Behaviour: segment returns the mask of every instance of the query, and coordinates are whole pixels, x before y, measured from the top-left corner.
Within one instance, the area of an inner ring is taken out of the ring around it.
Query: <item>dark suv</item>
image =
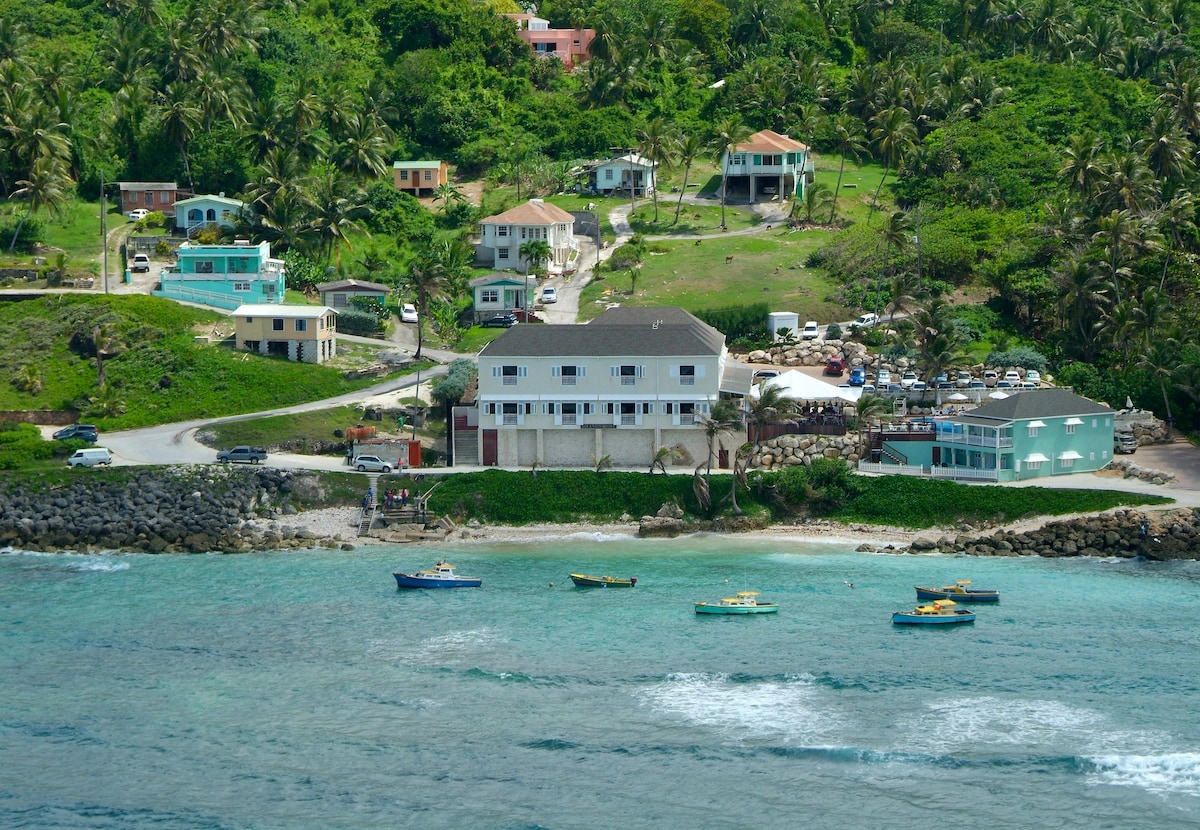
[[[94,425],[82,424],[74,424],[59,430],[53,433],[53,438],[57,440],[78,439],[90,442],[95,442],[98,438],[98,430]]]
[[[509,328],[516,324],[518,320],[515,314],[511,313],[504,313],[492,317],[485,320],[481,323],[482,327],[498,327]]]

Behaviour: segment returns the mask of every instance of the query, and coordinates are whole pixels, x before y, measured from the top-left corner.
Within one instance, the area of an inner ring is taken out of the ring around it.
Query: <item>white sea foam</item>
[[[912,722],[901,726],[907,734],[906,743],[930,749],[937,747],[1016,745],[1031,747],[1092,744],[1095,733],[1106,720],[1103,715],[1087,709],[1069,706],[1055,701],[1007,699],[986,696],[946,699],[930,703],[925,713]]]
[[[1187,752],[1152,755],[1104,755],[1087,758],[1097,769],[1088,776],[1088,783],[1138,787],[1159,795],[1180,794],[1200,797],[1200,753]]]
[[[452,662],[468,657],[472,658],[489,651],[500,638],[497,630],[489,628],[480,628],[446,632],[426,639],[414,645],[406,651],[406,658],[413,660],[435,660],[439,662]]]
[[[126,557],[108,553],[84,554],[16,550],[11,548],[0,551],[0,555],[43,559],[50,563],[58,565],[68,570],[84,572],[111,572],[127,570],[131,566]]]
[[[725,674],[682,673],[669,675],[666,680],[642,692],[644,701],[658,710],[736,737],[762,738],[781,734],[786,742],[804,745],[825,744],[843,725],[840,716],[830,713],[820,700],[821,690],[808,675],[794,675],[778,680],[735,681]]]

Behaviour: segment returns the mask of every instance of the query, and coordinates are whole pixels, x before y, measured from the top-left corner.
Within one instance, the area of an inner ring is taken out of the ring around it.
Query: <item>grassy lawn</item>
[[[667,235],[707,235],[721,232],[721,209],[719,205],[704,205],[684,204],[680,213],[679,224],[674,224],[675,201],[660,198],[659,209],[659,222],[654,222],[654,205],[648,201],[639,202],[637,209],[630,216],[630,223],[634,231],[648,236]],[[743,230],[761,224],[761,217],[746,210],[726,205],[725,216],[727,228],[731,231]]]
[[[91,202],[73,199],[66,205],[62,218],[51,218],[44,212],[38,212],[37,219],[43,224],[45,243],[50,249],[60,249],[67,254],[67,270],[69,275],[99,273],[96,263],[102,252],[99,202]],[[0,266],[27,267],[32,265],[33,256],[16,252],[10,256],[7,251],[10,239],[4,239],[0,245]],[[126,222],[125,217],[110,204],[108,224],[110,230]],[[57,251],[52,250],[38,256],[45,256],[48,265],[54,265]],[[18,220],[23,208],[17,208],[13,215]]]
[[[691,311],[765,301],[775,309],[796,311],[804,319],[830,320],[845,319],[849,311],[827,299],[835,288],[820,271],[802,266],[808,255],[825,241],[827,231],[793,231],[782,228],[755,235],[703,241],[699,246],[691,241],[654,243],[667,251],[649,255],[637,278],[636,295],[629,297],[630,281],[628,273],[603,273],[604,279],[590,283],[584,290],[580,305],[580,320],[597,317],[608,301],[638,306],[677,305]]]

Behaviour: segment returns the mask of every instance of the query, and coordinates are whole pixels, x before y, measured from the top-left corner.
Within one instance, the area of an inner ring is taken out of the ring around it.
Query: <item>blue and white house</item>
[[[187,236],[191,236],[198,230],[211,224],[226,229],[234,229],[239,213],[249,208],[243,201],[221,195],[200,195],[175,201],[175,228]]]
[[[722,154],[721,161],[723,182],[722,186],[739,196],[748,193],[751,203],[763,195],[774,198],[793,196],[803,199],[807,184],[811,183],[815,168],[810,149],[807,145],[768,129],[753,134],[746,142],[736,145],[733,152]]]
[[[494,315],[517,310],[529,310],[533,308],[537,292],[537,277],[525,276],[509,272],[497,272],[473,279],[469,283],[473,293],[474,318],[477,323]]]
[[[265,241],[255,245],[246,240],[237,240],[232,244],[203,245],[185,241],[177,250],[177,264],[162,271],[160,288],[153,292],[155,296],[188,301],[232,311],[243,305],[284,303],[285,270],[283,260],[272,259],[269,243]]]
[[[889,442],[885,432],[879,472],[885,472],[900,457],[905,465],[931,468],[936,477],[1018,481],[1099,470],[1112,462],[1115,411],[1061,387],[1021,391],[957,415],[935,418],[931,440]]]

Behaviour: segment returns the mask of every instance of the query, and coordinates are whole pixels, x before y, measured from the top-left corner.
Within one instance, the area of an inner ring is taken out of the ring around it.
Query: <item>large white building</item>
[[[721,397],[743,398],[750,390],[751,370],[729,357],[723,334],[680,308],[612,308],[587,325],[517,325],[487,345],[479,355],[479,380],[475,408],[461,408],[455,421],[456,437],[456,463],[509,466],[588,466],[607,456],[614,466],[648,467],[659,447],[671,447],[682,453],[678,464],[699,464],[708,456],[703,419]],[[725,445],[734,447],[740,439],[730,436]]]
[[[476,248],[476,261],[499,270],[510,269],[528,270],[534,266],[521,256],[521,247],[528,241],[541,240],[549,244],[550,260],[545,264],[549,273],[555,274],[574,270],[574,261],[580,248],[573,234],[574,217],[564,209],[540,199],[531,199],[526,203],[480,221],[481,238]]]

